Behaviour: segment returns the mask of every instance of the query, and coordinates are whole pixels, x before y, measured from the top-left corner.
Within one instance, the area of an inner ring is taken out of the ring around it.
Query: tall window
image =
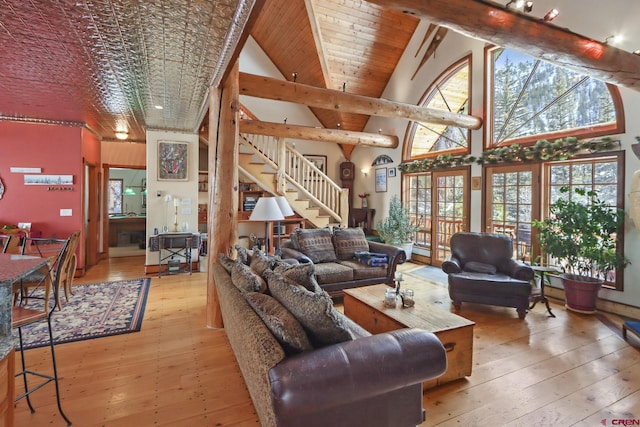
[[[123,213],[123,179],[109,179],[108,211],[108,213],[112,214],[118,214]]]
[[[553,140],[569,136],[585,139],[624,132],[624,116],[619,94],[616,87],[505,48],[492,48],[487,51],[487,88],[486,147],[491,148],[518,143],[527,144],[542,139]],[[539,219],[548,216],[548,206],[560,197],[576,197],[575,193],[561,194],[559,190],[562,186],[596,191],[599,197],[613,207],[623,207],[623,188],[619,174],[622,170],[622,155],[617,152],[597,155],[586,155],[562,162],[544,162],[540,165],[516,165],[488,167],[485,172],[491,177],[491,190],[485,196],[485,224],[490,231],[502,226],[511,235],[519,246],[518,257],[533,259],[530,245],[535,245],[527,229],[533,219]],[[622,289],[622,275],[613,278],[616,289]],[[535,177],[538,170],[543,171],[539,182]],[[505,195],[514,200],[502,199],[502,187]],[[536,181],[541,183],[541,191],[537,191]],[[540,252],[534,247],[533,256]]]
[[[467,152],[469,148],[469,129],[428,123],[411,122],[405,139],[405,158],[421,158],[441,154],[445,152]],[[429,108],[463,114],[468,114],[469,110],[470,88],[470,58],[467,57],[454,65],[447,70],[428,88],[419,105]]]
[[[555,139],[566,136],[583,137],[593,137],[623,132],[624,125],[622,117],[617,117],[623,111],[615,105],[621,101],[616,88],[591,78],[506,48],[495,48],[488,51],[488,75],[490,79],[487,115],[488,145],[494,147],[507,144],[532,142],[541,139]]]

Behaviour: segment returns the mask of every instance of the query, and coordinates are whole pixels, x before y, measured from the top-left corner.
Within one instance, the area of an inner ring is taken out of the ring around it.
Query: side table
[[[529,308],[529,310],[533,309],[537,303],[537,302],[542,301],[544,302],[549,313],[551,317],[556,317],[552,312],[549,303],[548,299],[545,294],[544,290],[545,286],[545,275],[548,273],[556,273],[560,272],[554,267],[543,266],[531,266],[532,270],[540,275],[540,293],[531,297],[532,304]]]

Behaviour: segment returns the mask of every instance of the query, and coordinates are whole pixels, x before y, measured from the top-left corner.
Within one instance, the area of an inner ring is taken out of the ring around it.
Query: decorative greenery
[[[415,234],[419,229],[418,225],[413,223],[410,218],[409,211],[403,207],[398,196],[394,195],[391,200],[388,217],[378,223],[376,227],[377,232],[385,243],[393,245],[400,245],[404,243],[412,242]]]
[[[549,161],[564,160],[568,159],[583,151],[596,152],[610,150],[620,143],[608,137],[598,140],[580,141],[573,137],[569,137],[553,141],[541,140],[530,146],[522,146],[518,144],[495,148],[485,151],[478,157],[467,155],[452,155],[448,154],[440,155],[434,158],[429,158],[401,164],[397,167],[404,172],[423,172],[435,169],[458,167],[475,163],[480,165],[489,164],[500,164],[518,162]]]
[[[630,261],[620,252],[615,249],[618,242],[617,233],[624,221],[625,212],[621,209],[613,209],[598,198],[596,191],[586,191],[580,188],[575,188],[576,196],[571,200],[569,194],[550,205],[550,216],[542,221],[534,221],[533,226],[539,229],[539,242],[544,253],[553,257],[560,262],[563,271],[568,273],[604,279],[614,268],[624,268]],[[560,193],[570,193],[570,188],[566,186],[560,188]],[[587,198],[591,200],[589,204],[585,203]]]

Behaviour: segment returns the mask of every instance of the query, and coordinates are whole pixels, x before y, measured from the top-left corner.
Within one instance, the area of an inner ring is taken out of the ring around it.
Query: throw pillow
[[[249,250],[244,247],[241,246],[236,244],[235,248],[237,252],[237,259],[241,262],[246,265],[250,264],[251,255],[252,255]]]
[[[335,252],[333,244],[331,231],[327,228],[320,228],[318,229],[297,229],[296,232],[298,244],[300,248],[299,250],[309,257],[314,263],[325,262],[331,262],[336,260]]]
[[[294,316],[281,304],[275,299],[268,295],[252,292],[244,293],[245,300],[249,303],[283,347],[285,353],[290,355],[313,349],[302,326]]]
[[[219,253],[218,257],[221,265],[225,268],[225,269],[230,275],[232,272],[233,266],[235,265],[235,261],[231,259],[224,254],[223,253]]]
[[[248,266],[237,260],[232,270],[231,277],[233,284],[242,292],[259,292],[263,293],[266,292],[266,283],[264,279]]]
[[[472,261],[468,261],[470,262],[465,263],[463,269],[465,271],[482,273],[489,274],[496,274],[497,268],[493,265],[480,262]]]
[[[292,313],[305,329],[314,346],[319,347],[350,340],[351,336],[347,327],[344,323],[343,319],[333,306],[332,300],[326,292],[318,293],[311,292],[305,288],[298,285],[290,279],[272,271],[266,271],[265,274],[271,294],[276,299]]]
[[[356,252],[365,252],[369,251],[369,244],[366,239],[365,234],[362,228],[357,227],[355,228],[334,228],[333,232],[333,236],[336,255],[339,260],[350,260],[354,258]]]
[[[269,256],[262,251],[254,248],[252,257],[249,266],[254,270],[260,275],[262,276],[265,270],[269,269],[273,269],[275,262],[275,258]]]
[[[318,283],[315,276],[315,264],[305,264],[291,265],[282,263],[284,264],[278,264],[274,269],[275,272],[279,273],[304,287],[311,292],[317,293],[321,293],[323,292]]]

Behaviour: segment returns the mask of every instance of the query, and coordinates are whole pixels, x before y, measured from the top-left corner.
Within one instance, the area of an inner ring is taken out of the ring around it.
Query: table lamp
[[[265,240],[266,252],[269,253],[269,234],[268,229],[270,221],[280,221],[284,219],[284,216],[277,203],[276,198],[272,197],[260,197],[257,202],[249,218],[250,221],[265,221]]]
[[[294,212],[290,206],[285,196],[277,196],[276,201],[281,212],[284,217],[294,215]],[[278,246],[276,254],[280,257],[282,255],[281,246],[281,233],[282,235],[281,223],[282,222],[278,221]]]

